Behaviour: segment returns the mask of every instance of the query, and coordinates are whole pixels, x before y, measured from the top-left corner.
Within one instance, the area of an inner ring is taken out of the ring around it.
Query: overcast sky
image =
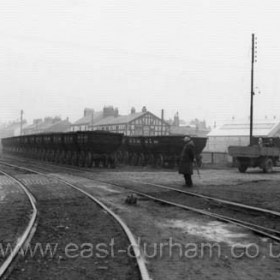
[[[280,118],[280,39],[279,35],[280,19],[280,1],[266,0],[236,0],[232,1],[218,0],[114,0],[110,1],[102,0],[0,0],[0,92],[1,100],[0,121],[7,121],[19,118],[20,110],[24,109],[24,117],[30,122],[35,118],[58,115],[64,118],[68,116],[72,122],[82,116],[84,107],[91,107],[100,112],[104,106],[112,105],[119,108],[120,114],[127,114],[133,105],[139,112],[143,106],[160,117],[160,110],[165,108],[165,118],[172,118],[178,110],[180,117],[187,121],[193,118],[205,119],[208,125],[213,125],[214,121],[221,122],[232,117],[238,118],[249,117],[250,86],[251,34],[255,32],[257,39],[257,62],[255,66],[255,111],[256,117],[273,116]]]

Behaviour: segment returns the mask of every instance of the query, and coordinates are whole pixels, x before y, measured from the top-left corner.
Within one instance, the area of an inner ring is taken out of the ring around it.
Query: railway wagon
[[[12,154],[17,154],[24,155],[25,150],[28,148],[28,143],[27,139],[19,136],[15,136],[17,137],[11,137],[2,139],[1,141],[4,153],[6,152]]]
[[[178,164],[179,157],[181,152],[184,145],[183,136],[179,136],[128,136],[124,137],[123,144],[121,148],[118,152],[118,161],[125,164],[134,165],[141,165],[139,166],[151,165],[155,167],[173,167]],[[195,153],[196,159],[199,165],[201,164],[201,157],[200,155],[205,146],[207,141],[207,137],[191,137],[194,143],[195,147]]]
[[[116,153],[122,144],[123,134],[121,133],[114,133],[106,131],[101,130],[101,131],[84,131],[77,132],[77,143],[79,147],[79,155],[77,155],[78,165],[83,166],[91,167],[93,163],[97,167],[101,164],[106,167],[115,167],[116,161]]]
[[[10,138],[5,138],[1,139],[2,149],[3,152],[9,153],[11,154],[16,153],[16,150],[19,149],[19,143],[18,143],[20,138],[18,137],[8,137]]]
[[[114,168],[115,164],[116,152],[122,143],[123,134],[104,131],[86,131],[80,132],[40,134],[13,137],[2,139],[3,151],[4,152],[16,154],[53,162],[64,163],[75,165],[91,167],[94,162],[97,167],[101,164],[105,167],[109,166]]]

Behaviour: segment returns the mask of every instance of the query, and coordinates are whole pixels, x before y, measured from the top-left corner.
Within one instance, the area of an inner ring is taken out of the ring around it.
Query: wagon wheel
[[[55,157],[54,161],[57,163],[59,163],[60,155],[61,155],[61,151],[57,150],[55,153]]]
[[[155,158],[153,154],[150,154],[148,157],[148,165],[153,166],[155,165]]]
[[[138,162],[138,155],[135,153],[133,153],[131,157],[130,163],[132,164],[130,165],[136,166]]]
[[[43,150],[41,148],[38,152],[38,159],[41,160],[42,160],[42,156]]]
[[[47,151],[43,150],[42,149],[41,160],[45,161],[46,159],[46,152]]]
[[[53,150],[51,150],[50,159],[51,162],[54,162],[55,160],[55,151]]]
[[[73,165],[77,165],[78,161],[78,159],[77,152],[72,152],[71,157],[71,164]]]
[[[158,154],[160,155],[157,155],[155,163],[155,167],[158,168],[162,167],[164,163],[164,158],[162,154]]]
[[[49,151],[48,149],[46,152],[46,161],[50,161],[51,153],[50,149]]]
[[[143,153],[141,153],[138,157],[138,165],[143,166],[145,165],[145,157]]]
[[[71,151],[67,151],[66,153],[66,157],[65,160],[67,164],[71,164]]]
[[[101,162],[102,162],[102,166],[106,168],[109,168],[110,167],[110,163],[109,158],[107,155],[105,156],[104,157]]]
[[[120,163],[124,162],[123,161],[123,155],[122,151],[117,151],[115,157],[114,155],[115,159],[115,162]]]
[[[97,168],[100,167],[101,159],[99,158],[97,158],[93,160],[94,166],[95,167]]]
[[[65,153],[65,152],[66,151],[62,150],[59,155],[58,162],[60,163],[64,163]]]
[[[84,167],[85,163],[85,155],[84,151],[81,151],[78,156],[78,166],[80,167]]]
[[[40,152],[40,157],[39,158],[41,161],[44,160],[44,153],[45,153],[44,149],[41,149]]]
[[[54,149],[53,154],[53,160],[51,161],[56,162],[57,156],[58,151],[55,151]]]
[[[32,157],[36,159],[38,154],[37,150],[38,149],[34,148],[32,150]]]
[[[269,158],[265,160],[263,167],[263,172],[266,173],[271,173],[273,170],[273,163],[272,159]]]
[[[54,159],[54,151],[52,150],[50,150],[48,154],[48,161],[52,162]]]
[[[35,149],[31,148],[30,147],[29,153],[28,153],[30,158],[32,158],[34,155],[34,151],[33,150]]]
[[[168,163],[168,167],[170,168],[174,168],[176,164],[176,156],[172,156]]]
[[[41,160],[42,160],[43,150],[41,147],[38,151],[38,159]]]
[[[127,151],[123,151],[122,153],[123,163],[125,164],[129,164],[129,152]]]
[[[85,161],[85,166],[89,168],[92,167],[92,162],[93,164],[92,157],[92,153],[91,152],[87,152],[86,154]]]
[[[110,156],[109,159],[109,168],[113,168],[112,169],[116,167],[117,161],[117,156],[114,154]]]

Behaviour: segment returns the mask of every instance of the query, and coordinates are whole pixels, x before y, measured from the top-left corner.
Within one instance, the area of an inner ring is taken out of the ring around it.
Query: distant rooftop
[[[209,136],[249,136],[250,129],[250,125],[249,121],[245,122],[235,121],[234,120],[232,121],[212,130],[208,135]],[[253,135],[256,136],[272,136],[280,130],[280,124],[279,120],[274,119],[270,120],[266,119],[264,120],[260,120],[254,121],[253,126]]]
[[[113,125],[119,124],[123,124],[128,123],[133,120],[145,114],[147,112],[137,112],[139,113],[135,113],[123,116],[113,117],[114,116],[107,117],[95,123],[94,122],[94,126],[107,125],[115,124]]]

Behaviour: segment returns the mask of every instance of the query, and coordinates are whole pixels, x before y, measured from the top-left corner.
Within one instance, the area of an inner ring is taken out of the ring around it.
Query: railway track
[[[275,229],[279,224],[280,212],[270,210],[225,200],[209,196],[199,194],[188,191],[182,190],[167,186],[156,184],[147,183],[131,180],[129,182],[119,179],[114,178],[114,179],[101,180],[96,178],[96,173],[92,174],[92,169],[91,173],[87,173],[86,176],[88,179],[123,188],[145,198],[162,203],[170,205],[211,217],[218,220],[237,225],[250,230],[256,233],[274,240],[280,243],[280,230]],[[61,167],[64,170],[74,171],[79,173],[81,170],[75,168]],[[224,215],[220,213],[226,210],[231,215]],[[257,223],[252,222],[252,220],[257,220]],[[83,171],[83,175],[85,178],[85,173]],[[201,205],[198,209],[197,205]],[[242,215],[242,219],[238,218]],[[272,218],[273,222],[269,222]],[[185,197],[191,198],[191,200]]]
[[[0,279],[6,279],[11,271],[12,267],[15,263],[16,259],[20,252],[21,249],[22,251],[26,245],[27,247],[36,231],[38,220],[38,211],[36,205],[36,201],[34,197],[25,185],[14,177],[8,174],[0,169],[0,173],[13,182],[24,192],[29,202],[32,209],[31,215],[25,229],[19,238],[18,238],[9,254],[5,260],[1,263],[0,270]],[[2,237],[0,242],[3,242]]]
[[[96,204],[101,209],[107,213],[119,226],[121,230],[125,235],[130,245],[133,252],[133,256],[135,256],[137,266],[136,266],[139,273],[139,279],[146,280],[151,279],[145,264],[145,261],[143,257],[136,241],[133,235],[128,227],[119,216],[112,211],[107,206],[94,196],[86,191],[65,180],[56,177],[56,180],[62,184],[67,185],[67,187],[85,196]],[[26,168],[16,165],[9,164],[1,162],[0,165],[4,165],[9,168],[13,168],[17,170],[21,170],[49,178],[50,176],[36,170],[30,169],[31,168]],[[131,275],[132,279],[136,279],[136,277]],[[11,178],[15,176],[10,175]],[[11,265],[7,265],[8,268]],[[53,176],[50,177],[54,178]],[[19,181],[21,180],[16,179]],[[103,220],[104,223],[104,217]]]
[[[143,183],[135,182],[138,184],[133,186],[132,188],[132,184],[122,183],[108,182],[108,180],[97,180],[100,182],[110,184],[119,187],[125,188],[140,196],[150,199],[154,201],[177,207],[183,209],[211,217],[218,220],[237,225],[250,230],[256,233],[274,240],[280,243],[280,231],[270,227],[266,227],[259,224],[255,224],[252,222],[247,221],[225,215],[219,214],[214,211],[205,210],[197,207],[187,206],[189,204],[181,201],[184,200],[181,196],[180,199],[172,199],[173,194],[167,193],[163,197],[168,197],[168,199],[162,198],[160,194],[156,191],[152,192],[150,189],[145,192],[136,189],[143,189],[143,185],[147,184],[145,185],[156,187],[160,189],[169,190],[182,194],[190,196],[195,196],[205,201],[209,200],[219,204],[219,209],[223,203],[227,208],[230,206],[244,210],[248,210],[252,211],[256,213],[258,212],[262,215],[276,216],[278,218],[278,224],[280,219],[280,213],[275,211],[253,207],[246,205],[231,202],[213,198],[214,197],[201,196],[194,193],[186,192],[164,186],[151,184],[147,183]],[[250,220],[252,216],[248,215],[247,219]],[[197,204],[193,200],[191,204]],[[209,209],[209,206],[203,208]],[[180,202],[175,202],[179,200],[182,202]]]

